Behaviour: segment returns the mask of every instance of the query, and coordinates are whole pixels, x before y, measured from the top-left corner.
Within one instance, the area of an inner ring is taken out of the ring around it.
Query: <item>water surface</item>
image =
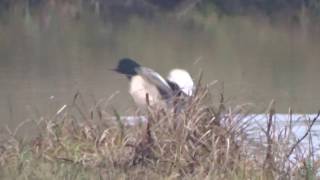
[[[281,27],[272,25],[266,21],[251,20],[244,18],[221,18],[209,19],[211,23],[191,23],[187,21],[162,18],[151,20],[143,20],[134,17],[127,22],[121,23],[103,22],[97,17],[93,15],[84,15],[74,19],[69,19],[53,14],[45,18],[22,15],[18,14],[11,14],[6,20],[0,23],[0,103],[1,125],[13,127],[26,118],[53,113],[64,104],[70,104],[75,93],[80,91],[89,107],[95,100],[108,97],[118,90],[119,94],[110,101],[111,105],[124,114],[133,103],[127,92],[127,79],[108,70],[116,65],[118,58],[129,57],[136,59],[142,64],[152,68],[164,75],[168,73],[170,69],[178,67],[188,69],[196,79],[200,71],[204,71],[204,83],[218,80],[218,84],[212,87],[213,92],[224,91],[227,101],[233,104],[253,103],[257,111],[262,111],[273,98],[276,102],[278,112],[286,113],[289,106],[299,113],[314,113],[320,108],[320,97],[318,93],[320,85],[317,79],[320,75],[319,67],[320,47],[319,38],[315,35],[306,33],[302,28]]]

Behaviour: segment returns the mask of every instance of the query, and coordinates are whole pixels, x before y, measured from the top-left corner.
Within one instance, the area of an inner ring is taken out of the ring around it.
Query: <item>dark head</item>
[[[120,59],[117,66],[114,70],[115,71],[121,74],[123,74],[127,76],[129,79],[132,76],[137,75],[137,73],[136,69],[140,67],[140,64],[139,64],[135,61],[129,58],[122,58],[124,59]]]

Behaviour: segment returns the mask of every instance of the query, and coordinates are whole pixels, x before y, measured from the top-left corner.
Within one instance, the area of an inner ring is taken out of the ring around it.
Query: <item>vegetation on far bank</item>
[[[114,23],[125,21],[134,16],[140,17],[145,19],[149,19],[158,15],[174,15],[172,17],[180,17],[191,14],[199,13],[203,16],[209,16],[216,13],[219,17],[228,16],[241,16],[262,17],[267,18],[271,21],[280,22],[286,24],[303,24],[307,21],[312,20],[313,24],[319,21],[320,13],[320,2],[317,0],[256,0],[201,0],[164,0],[160,1],[152,0],[124,0],[120,1],[116,0],[110,0],[106,1],[102,0],[92,0],[88,1],[80,0],[52,0],[48,1],[44,0],[2,0],[0,3],[0,17],[5,16],[22,8],[23,14],[30,16],[39,15],[43,18],[53,12],[62,15],[66,18],[73,18],[77,19],[86,13],[95,14],[100,18],[106,21],[111,21]]]

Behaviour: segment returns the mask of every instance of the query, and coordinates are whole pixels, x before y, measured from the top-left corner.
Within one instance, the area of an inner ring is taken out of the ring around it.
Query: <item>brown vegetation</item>
[[[288,118],[288,123],[281,132],[277,130],[277,123],[273,120],[274,109],[272,104],[268,110],[269,118],[266,128],[262,128],[258,131],[264,133],[264,138],[258,139],[252,136],[254,121],[244,117],[250,112],[246,107],[231,108],[225,105],[221,94],[221,100],[218,106],[212,105],[210,94],[207,87],[199,86],[195,95],[189,99],[184,111],[176,113],[166,109],[149,109],[147,113],[148,122],[138,124],[134,126],[126,126],[121,120],[119,113],[114,110],[115,120],[111,120],[110,115],[96,104],[89,114],[85,114],[78,105],[79,94],[76,95],[73,103],[58,110],[54,116],[39,120],[34,124],[39,127],[39,135],[30,141],[25,141],[10,131],[3,139],[1,145],[0,164],[0,178],[45,179],[95,179],[99,178],[104,179],[124,178],[135,179],[147,178],[188,179],[298,179],[305,177],[314,177],[319,164],[315,157],[314,152],[308,154],[302,153],[301,141],[308,136],[312,126],[318,118],[319,113],[311,122],[304,136],[296,141],[292,129],[292,122]]]

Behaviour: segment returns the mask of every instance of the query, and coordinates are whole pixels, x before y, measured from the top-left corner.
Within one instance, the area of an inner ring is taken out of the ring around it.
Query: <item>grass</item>
[[[250,108],[244,106],[228,107],[224,101],[224,96],[220,94],[220,103],[212,102],[212,97],[207,86],[198,85],[195,95],[186,101],[186,109],[180,113],[175,113],[171,110],[150,106],[145,114],[148,119],[148,123],[141,123],[134,126],[126,126],[121,120],[119,112],[115,110],[109,112],[101,106],[101,101],[88,110],[84,110],[80,107],[82,94],[76,93],[72,104],[63,107],[50,117],[43,117],[33,123],[39,130],[38,135],[29,140],[16,136],[17,130],[3,134],[0,149],[0,179],[7,179],[264,179],[316,179],[316,172],[319,167],[319,162],[314,151],[302,151],[301,141],[310,136],[311,129],[319,115],[311,119],[304,136],[297,139],[292,131],[293,122],[288,117],[288,124],[280,129],[273,117],[275,111],[272,102],[267,113],[269,118],[265,127],[261,127],[258,131],[263,134],[263,138],[256,138],[251,134],[257,130],[252,121],[244,119],[250,112]]]

